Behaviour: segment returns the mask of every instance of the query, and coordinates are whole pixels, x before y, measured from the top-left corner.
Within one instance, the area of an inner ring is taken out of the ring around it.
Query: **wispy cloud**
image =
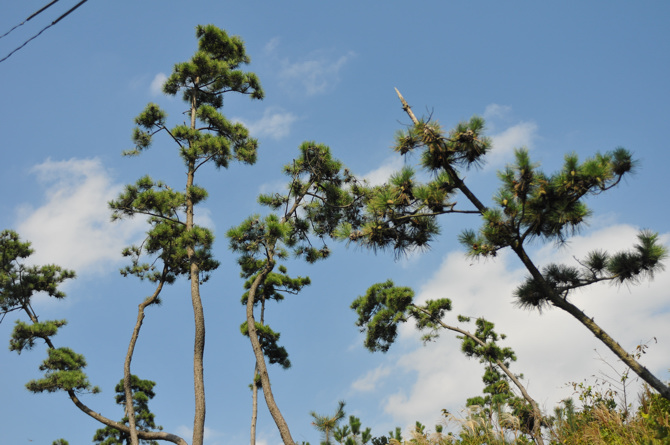
[[[417,293],[417,301],[447,297],[453,300],[454,310],[444,318],[450,324],[457,324],[456,315],[461,314],[474,317],[483,317],[496,324],[496,330],[508,335],[503,344],[514,348],[519,360],[512,365],[512,371],[524,373],[529,392],[545,409],[550,410],[563,399],[572,395],[572,390],[564,385],[571,381],[580,381],[610,368],[599,360],[601,356],[617,369],[623,368],[610,351],[568,314],[555,308],[541,313],[523,311],[512,304],[511,294],[526,274],[513,256],[503,253],[495,261],[473,262],[460,253],[447,254],[433,278]],[[482,366],[475,360],[467,360],[460,351],[459,342],[451,332],[445,331],[437,341],[420,347],[419,333],[408,322],[400,331],[399,339],[404,347],[415,344],[411,352],[399,355],[397,361],[391,368],[392,373],[407,375],[407,386],[386,398],[385,409],[399,424],[408,425],[418,419],[437,419],[442,408],[455,412],[463,407],[466,399],[480,393],[483,386],[481,382]],[[670,273],[658,274],[653,282],[629,288],[618,288],[606,285],[594,286],[571,299],[629,351],[638,345],[655,338],[643,359],[644,364],[664,380],[668,380],[667,363],[664,353],[670,344],[670,332],[667,328],[670,305],[667,300],[667,289],[670,285]],[[552,261],[562,261],[572,264],[589,250],[598,247],[610,250],[630,249],[635,241],[636,227],[617,225],[577,237],[565,248],[557,250],[554,245],[539,249],[534,255],[540,265]],[[639,381],[628,389],[633,393],[639,388]],[[662,237],[667,243],[668,233]]]
[[[278,37],[272,37],[265,46],[264,48],[264,52],[271,55],[274,54],[280,42],[280,38]]]
[[[383,184],[388,181],[391,175],[401,170],[403,166],[403,157],[396,155],[386,158],[383,162],[381,166],[369,172],[362,175],[362,179],[366,180],[369,184],[374,186]]]
[[[494,104],[487,105],[483,114],[493,143],[493,150],[486,157],[485,170],[496,169],[511,161],[513,157],[513,153],[516,148],[524,148],[532,149],[537,138],[538,125],[531,121],[517,121],[514,125],[515,120],[512,114],[512,107],[506,105]],[[499,128],[505,128],[501,131],[495,131]]]
[[[23,238],[31,241],[36,252],[31,259],[39,264],[54,263],[73,269],[79,273],[98,272],[106,265],[121,260],[121,249],[138,237],[144,227],[141,219],[111,223],[107,201],[115,198],[121,189],[121,185],[113,183],[110,175],[104,168],[99,159],[72,159],[65,161],[53,161],[49,159],[31,170],[45,190],[45,202],[36,208],[26,205],[19,208],[16,227]]]
[[[366,373],[365,375],[353,382],[351,386],[353,390],[362,392],[366,392],[374,390],[377,386],[380,381],[391,373],[391,368],[386,366],[380,366]]]
[[[162,89],[164,84],[167,79],[167,75],[161,72],[156,74],[150,85],[150,92],[152,96],[159,96],[163,94],[163,90]]]
[[[276,140],[282,139],[290,134],[291,126],[298,118],[293,113],[287,112],[280,108],[276,107],[269,107],[264,112],[262,118],[256,121],[251,121],[235,118],[235,120],[244,124],[249,130],[252,136],[257,137],[266,136]]]
[[[303,91],[306,95],[311,96],[325,93],[332,90],[339,81],[342,69],[355,57],[355,53],[351,51],[343,55],[334,55],[329,51],[322,50],[313,52],[302,60],[293,61],[288,58],[278,56],[279,38],[272,38],[265,47],[265,52],[277,58],[280,68],[279,77],[284,87],[293,90]]]
[[[532,149],[536,138],[538,128],[535,123],[526,121],[507,128],[501,132],[491,136],[493,148],[486,158],[487,162],[484,168],[487,170],[500,167],[506,163],[512,160],[514,150],[518,148],[524,148]]]
[[[487,120],[497,118],[502,118],[508,116],[511,111],[511,107],[503,105],[495,104],[490,104],[486,106],[483,116]]]

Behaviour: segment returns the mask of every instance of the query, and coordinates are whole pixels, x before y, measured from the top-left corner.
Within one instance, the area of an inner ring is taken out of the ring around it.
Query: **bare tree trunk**
[[[125,408],[128,419],[131,445],[139,445],[138,433],[136,427],[134,407],[131,386],[131,372],[130,367],[135,347],[143,321],[145,308],[155,302],[159,295],[164,285],[164,278],[167,271],[167,266],[164,266],[163,275],[154,293],[143,301],[139,306],[137,320],[132,334],[124,364],[124,373],[123,382],[125,397]]]
[[[252,386],[252,414],[250,436],[250,445],[255,445],[256,441],[257,414],[258,408],[258,373],[258,365],[256,364],[254,368],[254,372]],[[260,324],[263,325],[264,323],[265,298],[262,298],[261,305]]]
[[[258,378],[257,364],[254,369],[254,373],[252,385],[252,415],[250,433],[250,445],[255,445],[256,441],[257,414],[258,406],[258,393],[257,376]]]
[[[247,303],[246,312],[249,338],[252,344],[261,381],[262,390],[269,410],[279,430],[284,445],[296,445],[291,435],[289,428],[276,403],[273,396],[265,359],[258,337],[253,312],[253,308],[257,289],[274,267],[271,257],[269,255],[268,262],[255,278],[250,288]]]
[[[203,365],[205,341],[205,327],[204,314],[199,287],[199,266],[193,259],[195,254],[194,247],[189,245],[186,252],[190,262],[190,275],[192,304],[194,313],[195,332],[194,345],[194,384],[195,406],[193,434],[192,445],[202,445],[204,440],[204,429],[206,410],[204,380],[204,369]],[[194,184],[195,166],[195,160],[191,159],[188,163],[186,190],[186,232],[192,231],[194,226],[194,205],[191,195],[191,188]],[[194,82],[191,98],[191,129],[196,129],[196,114],[197,106],[196,95],[199,81],[197,77]]]

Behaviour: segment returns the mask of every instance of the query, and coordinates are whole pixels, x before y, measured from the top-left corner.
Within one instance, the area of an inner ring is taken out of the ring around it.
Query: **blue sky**
[[[379,182],[405,162],[391,152],[394,132],[408,123],[392,88],[398,87],[418,115],[430,114],[447,128],[475,114],[484,115],[496,147],[485,169],[465,175],[481,198],[488,201],[496,189],[495,171],[509,161],[514,147],[524,146],[551,172],[571,150],[583,157],[624,145],[640,160],[638,172],[613,191],[589,201],[595,213],[588,228],[564,247],[533,245],[537,263],[571,259],[596,246],[614,250],[631,246],[638,228],[660,231],[667,246],[670,242],[668,194],[664,186],[670,154],[663,131],[669,119],[670,7],[666,2],[414,2],[234,2],[90,1],[0,65],[2,146],[0,219],[2,228],[13,228],[33,243],[37,263],[57,263],[77,270],[77,280],[67,284],[68,301],[36,305],[43,319],[66,318],[70,321],[55,340],[87,356],[89,377],[104,393],[85,397],[87,405],[113,419],[123,415],[112,399],[140,300],[151,291],[148,285],[119,277],[120,248],[142,238],[143,222],[110,223],[106,204],[125,185],[148,173],[179,188],[184,176],[174,147],[164,138],[140,158],[122,159],[120,152],[131,147],[132,119],[152,100],[168,110],[171,124],[181,122],[182,102],[160,95],[157,87],[175,63],[189,59],[196,47],[195,25],[212,23],[242,37],[267,95],[262,102],[231,96],[225,99],[224,114],[247,124],[260,143],[258,165],[206,171],[199,181],[211,194],[195,217],[215,230],[220,268],[203,290],[207,322],[206,372],[208,445],[247,443],[251,405],[249,389],[254,363],[249,341],[238,333],[245,314],[239,302],[243,284],[224,236],[226,230],[261,208],[254,202],[258,193],[282,187],[281,167],[295,156],[304,139],[325,143],[353,172]],[[389,278],[416,289],[418,299],[450,297],[456,314],[486,317],[495,322],[519,357],[512,369],[524,373],[530,392],[548,412],[573,391],[564,384],[612,370],[599,357],[621,370],[614,357],[572,318],[554,310],[538,316],[512,307],[511,292],[524,275],[516,258],[506,255],[480,264],[464,259],[455,240],[461,228],[477,226],[479,221],[463,215],[443,220],[443,233],[431,251],[395,262],[393,256],[335,244],[332,258],[316,265],[290,264],[291,273],[311,276],[313,285],[268,310],[267,317],[291,355],[291,370],[270,369],[275,395],[296,440],[318,443],[308,412],[333,412],[339,399],[378,436],[397,425],[405,428],[419,420],[430,426],[438,422],[442,407],[455,412],[481,390],[481,365],[465,359],[451,334],[424,348],[412,326],[404,326],[397,344],[385,356],[365,351],[349,304],[372,284]],[[179,283],[166,290],[162,307],[149,309],[132,372],[158,383],[152,408],[164,429],[188,437],[192,422],[192,320],[187,284]],[[19,356],[6,350],[0,360],[0,400],[1,443],[48,443],[62,436],[73,444],[88,443],[98,425],[76,409],[64,394],[32,395],[23,384],[35,376],[45,351],[38,347]],[[579,294],[574,300],[628,350],[652,340],[643,364],[668,381],[667,351],[670,346],[669,271],[649,283],[622,289],[605,286]],[[62,1],[0,40],[1,58],[75,3]],[[0,34],[22,21],[47,1],[26,0],[1,6]],[[275,445],[281,441],[264,406],[260,408],[258,444]],[[0,338],[7,342],[14,320],[8,316],[0,326]]]

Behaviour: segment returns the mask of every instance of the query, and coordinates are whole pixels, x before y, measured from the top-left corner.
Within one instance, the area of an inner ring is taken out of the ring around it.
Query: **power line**
[[[3,38],[9,34],[17,28],[23,25],[30,20],[48,8],[60,0],[54,0],[48,4],[37,11],[31,15],[26,19],[22,22],[17,25],[16,25],[0,37],[1,38]]]
[[[36,34],[27,40],[21,45],[12,51],[6,56],[4,58],[0,59],[0,63],[6,60],[15,53],[27,45],[28,43],[36,38],[49,28],[53,26],[57,23],[75,10],[88,1],[89,0],[83,0],[63,14],[50,24],[45,27]],[[54,0],[48,5],[43,8],[39,11],[34,14],[28,19],[26,21],[38,14],[50,6],[58,0]]]

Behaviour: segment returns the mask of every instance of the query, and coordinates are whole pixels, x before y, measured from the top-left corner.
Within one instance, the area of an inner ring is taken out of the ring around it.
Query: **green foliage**
[[[0,235],[0,322],[8,312],[21,311],[28,316],[30,323],[17,319],[10,338],[9,349],[18,353],[33,348],[37,339],[43,340],[48,347],[48,356],[38,368],[45,373],[43,378],[29,381],[26,386],[31,392],[54,392],[59,391],[90,392],[97,393],[100,389],[91,386],[83,369],[87,366],[83,356],[66,347],[54,348],[50,338],[57,334],[59,328],[67,324],[66,320],[51,320],[39,322],[37,316],[32,308],[32,298],[37,294],[42,293],[57,299],[63,299],[66,295],[57,288],[62,282],[75,276],[74,272],[63,269],[56,265],[40,266],[24,266],[23,261],[33,253],[29,242],[23,242],[15,231],[5,230]]]
[[[361,430],[361,420],[353,415],[349,417],[349,423],[340,427],[335,429],[333,433],[333,437],[337,443],[345,445],[363,445],[367,443],[372,439],[371,434],[371,428],[366,428],[365,430]]]
[[[371,286],[364,296],[360,296],[352,303],[351,308],[356,311],[359,317],[356,324],[366,335],[364,342],[365,347],[371,351],[378,351],[387,352],[391,344],[396,340],[398,323],[408,321],[408,311],[414,296],[413,289],[405,287],[395,287],[393,281],[389,280],[383,283],[378,283]]]
[[[162,430],[162,427],[155,424],[155,416],[150,410],[147,403],[154,398],[155,394],[153,390],[156,382],[141,379],[135,375],[131,375],[131,389],[135,416],[136,428],[140,431],[147,431]],[[130,435],[108,426],[104,428],[98,429],[93,438],[93,442],[99,445],[124,445],[129,443]],[[116,394],[115,399],[116,403],[125,408],[125,397],[123,379],[115,387]],[[140,444],[151,445],[158,445],[157,441],[140,440]],[[121,422],[127,425],[129,417],[125,416]]]
[[[496,206],[482,212],[484,222],[478,233],[467,229],[459,239],[471,255],[494,255],[500,249],[522,243],[528,239],[537,237],[543,240],[563,242],[567,237],[583,226],[590,212],[584,201],[584,197],[601,193],[617,185],[625,175],[632,171],[634,164],[631,154],[621,147],[611,152],[598,155],[579,164],[576,154],[567,155],[563,169],[552,175],[547,175],[539,169],[538,165],[532,163],[527,150],[523,149],[515,150],[516,162],[506,167],[499,175],[502,185],[494,199]]]
[[[578,262],[579,267],[573,267],[564,265],[550,264],[542,269],[543,283],[529,276],[516,290],[514,295],[518,305],[525,308],[534,308],[541,309],[550,305],[551,296],[547,294],[544,286],[548,285],[556,295],[564,299],[568,298],[575,290],[600,281],[609,281],[619,284],[629,283],[636,284],[643,278],[653,278],[654,274],[664,269],[663,261],[668,257],[667,249],[660,242],[657,234],[649,231],[641,231],[638,235],[638,242],[632,250],[619,252],[612,254],[599,250],[591,252],[582,260]]]
[[[410,287],[396,287],[391,279],[385,282],[374,284],[369,288],[364,296],[360,296],[352,303],[351,308],[356,311],[358,318],[356,324],[366,336],[364,343],[365,347],[371,351],[378,351],[387,352],[397,337],[398,325],[411,319],[415,320],[418,329],[430,331],[424,337],[424,341],[428,341],[438,336],[437,331],[442,327],[441,321],[446,311],[451,311],[451,301],[445,298],[436,300],[428,300],[421,307],[413,304],[414,292]]]
[[[632,444],[643,445],[670,445],[670,403],[663,397],[647,388],[640,394],[640,404],[636,413],[631,414],[626,406],[620,406],[616,401],[616,391],[607,390],[603,391],[595,385],[577,384],[575,390],[582,405],[582,409],[577,409],[572,399],[565,399],[560,407],[556,407],[550,430],[552,444],[624,445]]]
[[[32,349],[37,338],[45,340],[56,335],[59,328],[67,324],[67,320],[59,320],[40,322],[36,322],[29,324],[16,319],[14,329],[10,341],[9,351],[15,351],[20,354],[24,349]]]
[[[22,262],[33,253],[29,242],[23,242],[15,231],[3,230],[0,234],[0,323],[7,313],[30,307],[32,297],[39,292],[57,299],[62,299],[66,295],[57,288],[64,281],[75,277],[74,271],[64,269],[56,265],[36,266],[27,266]]]
[[[492,423],[498,421],[503,429],[520,432],[531,436],[536,420],[533,409],[529,402],[518,396],[513,392],[511,379],[497,363],[502,363],[508,370],[512,361],[516,361],[516,355],[510,347],[500,347],[497,341],[505,339],[505,335],[494,332],[495,325],[482,318],[478,318],[475,323],[477,328],[473,335],[478,341],[469,336],[458,336],[461,340],[461,351],[469,358],[476,358],[486,367],[482,379],[485,385],[482,396],[477,396],[466,399],[466,407],[477,407],[478,415],[488,416],[488,422]],[[468,317],[461,317],[461,321],[469,321]],[[523,376],[515,375],[517,379]]]
[[[345,418],[344,406],[347,404],[343,401],[339,401],[338,406],[335,412],[332,416],[324,415],[320,415],[313,411],[309,413],[313,420],[312,424],[317,430],[323,434],[323,440],[320,445],[333,445],[330,441],[331,436],[336,430],[337,426],[341,420]]]
[[[164,131],[172,138],[187,169],[188,180],[184,191],[174,190],[161,181],[155,181],[147,176],[128,186],[117,199],[109,203],[115,219],[146,215],[151,228],[141,246],[130,246],[123,254],[131,258],[131,265],[124,268],[121,274],[137,276],[142,279],[171,283],[179,276],[189,274],[191,264],[197,264],[201,282],[207,281],[210,273],[220,265],[213,257],[211,250],[214,237],[210,230],[187,221],[187,215],[193,211],[193,207],[207,198],[207,191],[192,182],[194,174],[202,165],[212,162],[217,167],[227,167],[232,159],[253,165],[256,159],[257,141],[249,136],[248,131],[242,124],[229,122],[219,110],[223,105],[223,95],[231,91],[249,95],[254,99],[263,99],[263,91],[255,74],[242,71],[240,67],[249,63],[242,40],[238,37],[229,37],[226,32],[210,25],[196,27],[200,47],[190,61],[176,64],[164,87],[165,94],[174,95],[181,91],[191,116],[191,125],[179,124],[170,129],[166,126],[167,114],[151,102],[135,120],[137,125],[132,137],[136,147],[125,154],[137,154],[150,147],[154,134]],[[154,262],[140,262],[143,254],[160,259],[165,267],[157,268]]]
[[[268,359],[271,364],[279,364],[282,368],[286,369],[290,368],[291,363],[288,357],[288,353],[285,348],[278,345],[278,341],[280,337],[280,333],[275,332],[267,325],[256,323],[256,329],[260,344],[264,354]],[[247,320],[241,325],[240,329],[243,335],[249,336]]]
[[[65,347],[48,349],[48,356],[39,367],[40,370],[45,372],[44,378],[30,381],[26,385],[27,389],[32,392],[55,392],[61,390],[65,391],[86,392],[96,393],[100,391],[99,388],[91,386],[86,375],[83,370],[86,366],[86,362],[83,355],[76,353],[69,348]]]
[[[125,276],[132,275],[154,282],[162,280],[171,284],[178,276],[186,276],[190,273],[189,248],[193,249],[192,260],[198,264],[202,282],[207,280],[210,272],[216,269],[219,264],[213,257],[211,250],[214,239],[212,232],[208,229],[195,225],[188,231],[182,214],[187,208],[189,196],[194,205],[206,197],[206,191],[194,186],[189,188],[190,193],[177,192],[159,181],[154,181],[146,175],[133,185],[128,185],[123,193],[116,200],[109,202],[113,220],[138,215],[148,215],[147,221],[151,227],[144,242],[139,246],[132,246],[124,249],[123,254],[131,259],[131,264],[122,269],[121,273]],[[166,269],[158,268],[153,264],[140,262],[142,255],[155,256],[161,260]]]
[[[238,261],[241,267],[241,276],[246,279],[244,287],[249,290],[261,274],[263,279],[254,291],[254,306],[261,305],[263,311],[267,300],[283,301],[285,293],[296,294],[305,286],[311,284],[308,277],[290,277],[285,266],[281,264],[275,272],[276,261],[287,259],[291,255],[302,258],[310,263],[329,257],[330,251],[324,240],[347,215],[355,213],[356,199],[347,188],[356,187],[354,179],[338,160],[333,159],[327,146],[306,141],[300,147],[300,156],[284,167],[285,174],[290,177],[288,192],[284,195],[277,193],[259,196],[260,203],[276,211],[284,209],[282,216],[272,213],[265,216],[253,215],[227,232],[231,250],[240,254]],[[285,368],[290,366],[285,348],[276,345],[279,335],[266,326],[256,322],[261,346],[271,363],[280,363]],[[313,247],[313,237],[322,240],[322,248]],[[247,304],[250,294],[247,290],[242,297],[242,304]],[[248,335],[247,321],[241,327],[243,334]]]
[[[420,121],[415,125],[396,134],[396,141],[395,150],[402,154],[425,147],[429,149],[423,151],[421,157],[422,167],[435,172],[450,168],[454,166],[459,166],[467,168],[479,166],[482,162],[482,158],[491,148],[491,142],[490,138],[483,136],[484,126],[484,120],[475,115],[469,122],[461,122],[446,136],[441,126],[436,121]]]

